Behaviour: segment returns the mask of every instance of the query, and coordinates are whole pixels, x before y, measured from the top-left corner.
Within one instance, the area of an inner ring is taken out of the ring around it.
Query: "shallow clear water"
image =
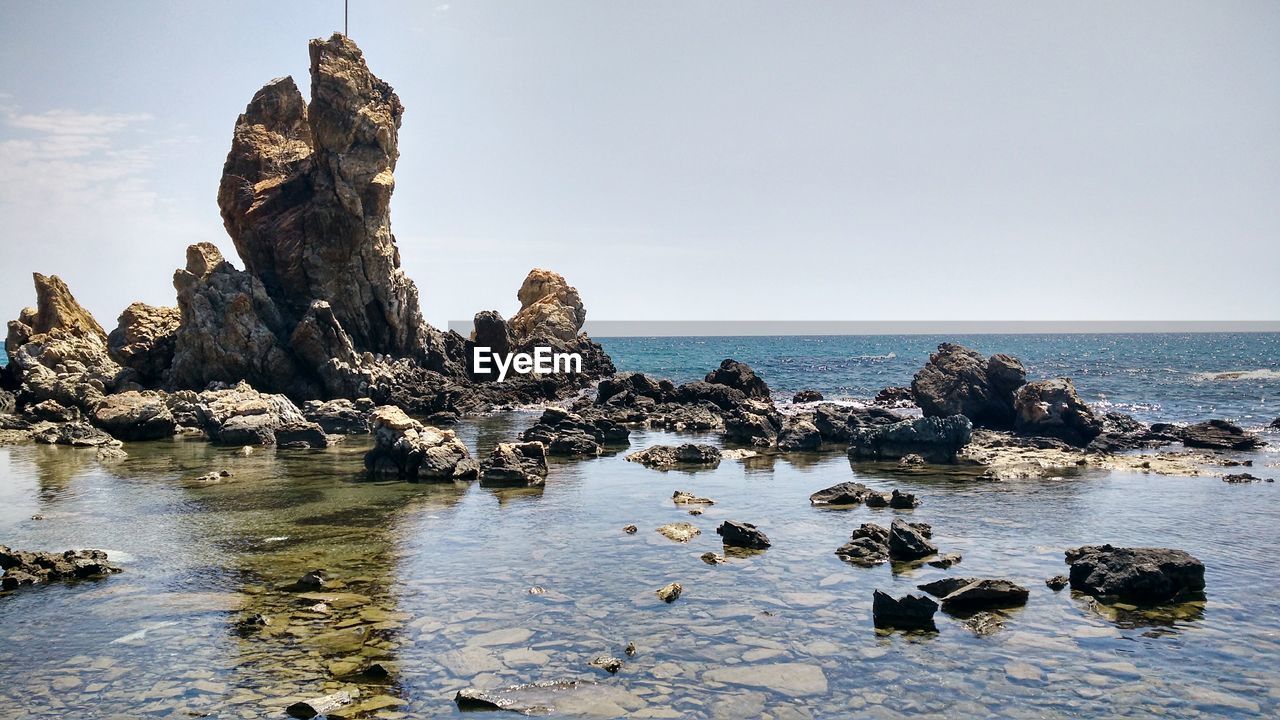
[[[876,336],[598,338],[620,369],[642,371],[681,382],[699,379],[728,356],[750,364],[770,385],[777,399],[788,399],[800,389],[817,389],[832,398],[869,399],[885,386],[906,385],[941,341],[959,342],[987,354],[1004,352],[1024,360],[1031,378],[1071,376],[1083,398],[1097,407],[1129,413],[1145,421],[1188,422],[1217,417],[1231,419],[1249,428],[1267,424],[1280,415],[1280,333],[1200,333],[1194,334],[1024,334],[956,336],[906,335]],[[1238,379],[1214,379],[1212,374],[1237,371],[1253,373]]]
[[[1280,587],[1273,581],[1280,489],[1276,484],[1227,485],[1216,479],[1089,473],[1046,480],[985,483],[961,473],[902,473],[892,466],[851,464],[839,453],[736,462],[696,473],[655,471],[612,457],[554,465],[544,489],[498,492],[475,486],[361,482],[362,438],[320,452],[259,450],[248,456],[189,440],[132,444],[123,463],[101,466],[89,451],[43,446],[0,447],[0,535],[9,546],[42,549],[101,547],[124,559],[125,572],[101,581],[27,589],[0,598],[0,717],[281,717],[287,703],[347,686],[404,703],[381,712],[383,717],[456,715],[452,694],[460,688],[580,677],[600,683],[570,700],[575,712],[642,717],[842,717],[1275,716],[1280,710]],[[1102,614],[1085,599],[1050,591],[1042,581],[1064,571],[1063,548],[1097,542],[1183,547],[1207,563],[1207,601],[1155,616]],[[869,610],[874,588],[902,595],[921,582],[948,575],[1005,576],[1032,589],[1028,606],[1007,613],[1002,631],[981,637],[940,613],[937,636],[876,633]],[[840,562],[832,553],[862,521],[889,523],[896,513],[933,524],[938,546],[965,556],[952,570],[859,568]],[[922,496],[917,511],[814,509],[806,499],[813,490],[854,478],[878,488],[900,487]],[[763,553],[708,567],[697,556],[721,548],[713,528],[729,518],[759,524],[775,545]],[[312,568],[325,568],[342,583],[326,617],[307,610],[315,601],[281,588]],[[463,425],[458,433],[480,453],[531,423],[532,416],[515,414]],[[357,656],[393,661],[392,680],[340,682],[341,662]],[[678,488],[716,499],[702,517],[691,517],[669,499]],[[703,533],[685,546],[654,532],[662,523],[690,521]],[[586,666],[601,653],[628,659],[612,678]],[[224,467],[234,472],[230,483],[191,487],[195,476]],[[238,635],[234,624],[253,612],[272,618],[264,630]],[[637,431],[631,449],[689,437]],[[1256,454],[1258,475],[1280,476],[1275,451]],[[684,585],[683,597],[669,606],[653,592],[672,580]],[[639,650],[631,659],[621,652],[629,641]]]

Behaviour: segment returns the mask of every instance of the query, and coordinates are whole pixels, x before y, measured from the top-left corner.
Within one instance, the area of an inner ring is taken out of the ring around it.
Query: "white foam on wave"
[[[1238,380],[1280,380],[1280,370],[1264,369],[1256,369],[1254,370],[1222,371],[1218,372],[1203,372],[1193,375],[1194,379],[1201,381]]]

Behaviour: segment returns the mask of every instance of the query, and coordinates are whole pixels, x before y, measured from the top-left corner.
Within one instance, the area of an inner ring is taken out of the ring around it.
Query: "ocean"
[[[776,401],[787,400],[800,389],[816,389],[832,400],[870,400],[882,387],[910,385],[911,378],[941,341],[959,342],[985,354],[1008,353],[1023,360],[1030,378],[1071,377],[1083,399],[1099,410],[1125,412],[1147,422],[1193,422],[1210,418],[1226,418],[1247,427],[1264,426],[1280,415],[1280,333],[1193,333],[1189,334],[1035,334],[734,337],[634,337],[598,338],[619,370],[643,372],[681,382],[700,379],[726,357],[749,364],[771,387]]]

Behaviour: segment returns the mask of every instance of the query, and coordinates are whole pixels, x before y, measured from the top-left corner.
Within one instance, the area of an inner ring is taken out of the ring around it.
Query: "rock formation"
[[[1103,431],[1103,423],[1079,397],[1071,380],[1066,378],[1029,382],[1016,391],[1014,397],[1016,431],[1027,435],[1056,438],[1075,446],[1086,446]]]
[[[927,461],[937,463],[951,463],[956,461],[957,453],[969,442],[973,428],[966,416],[954,415],[946,418],[930,417],[918,418],[887,425],[872,425],[851,430],[849,451],[849,457],[882,460],[898,460],[909,454],[919,455]]]
[[[1065,556],[1070,567],[1069,580],[1073,589],[1087,594],[1145,604],[1158,604],[1203,591],[1205,567],[1203,563],[1185,551],[1165,548],[1131,548],[1102,545],[1081,547],[1067,550]]]
[[[509,323],[517,345],[536,338],[570,341],[577,337],[586,319],[586,312],[577,289],[569,285],[561,275],[549,270],[535,268],[528,274],[517,294],[522,306]]]
[[[157,386],[163,381],[165,372],[173,362],[176,334],[181,318],[181,311],[175,307],[158,307],[135,301],[119,315],[117,328],[108,335],[108,351],[111,358],[120,365],[133,369],[137,374],[137,382],[152,387]]]
[[[914,398],[926,417],[944,417],[959,414],[968,417],[975,426],[997,429],[1012,429],[1014,422],[1013,393],[1024,383],[1026,374],[1021,362],[1011,356],[998,354],[988,359],[975,351],[957,344],[942,343],[926,364],[914,377],[911,388]]]

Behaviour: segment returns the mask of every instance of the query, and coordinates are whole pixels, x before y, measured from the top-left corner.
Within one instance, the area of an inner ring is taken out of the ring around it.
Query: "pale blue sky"
[[[395,87],[406,107],[392,218],[406,270],[418,282],[427,319],[440,326],[487,308],[513,313],[516,288],[531,266],[556,268],[580,288],[592,319],[872,320],[1027,319],[1277,319],[1280,296],[1280,3],[1274,2],[494,2],[402,3],[355,1],[351,31],[374,71]],[[211,239],[233,255],[217,213],[216,190],[234,120],[258,87],[288,73],[307,89],[307,40],[340,28],[342,2],[220,2],[2,2],[0,13],[0,317],[10,318],[32,300],[29,271],[59,273],[108,328],[131,299],[173,304],[170,279],[188,243]]]

